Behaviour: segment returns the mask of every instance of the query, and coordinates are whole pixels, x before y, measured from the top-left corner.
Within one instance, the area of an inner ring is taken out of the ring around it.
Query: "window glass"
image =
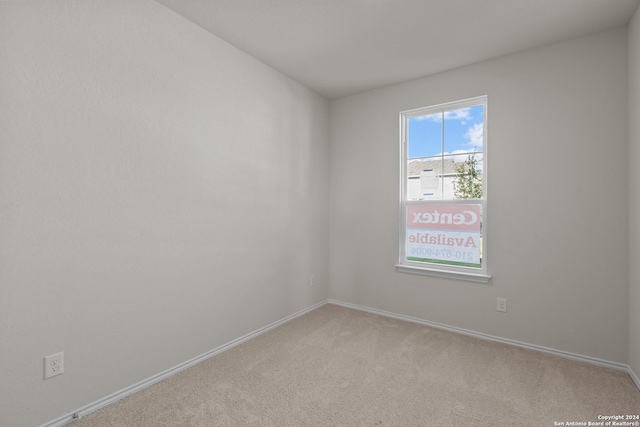
[[[444,269],[453,273],[477,272],[486,275],[486,239],[484,227],[486,223],[486,96],[414,110],[401,113],[402,134],[401,221],[400,266]]]

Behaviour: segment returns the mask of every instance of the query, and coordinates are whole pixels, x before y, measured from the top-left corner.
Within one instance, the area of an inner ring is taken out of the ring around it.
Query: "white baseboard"
[[[94,412],[131,395],[180,372],[201,362],[266,332],[319,307],[324,305],[328,302],[326,300],[293,314],[255,331],[245,335],[219,347],[142,381],[105,397],[87,405],[73,412],[41,425],[40,427],[62,427],[67,425],[78,419],[86,416]]]
[[[512,345],[523,348],[560,356],[566,358],[615,369],[625,371],[629,374],[636,386],[640,389],[640,380],[629,365],[609,361],[550,348],[546,347],[498,337],[465,329],[394,313],[372,308],[349,303],[337,300],[329,299],[328,303],[388,317],[408,321],[419,324],[483,339]]]
[[[632,369],[629,365],[627,370],[631,378],[634,382],[636,386],[640,389],[640,379]]]

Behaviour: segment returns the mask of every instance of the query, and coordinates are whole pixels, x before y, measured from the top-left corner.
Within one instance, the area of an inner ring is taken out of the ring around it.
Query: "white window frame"
[[[487,95],[400,112],[400,203],[399,262],[395,267],[398,272],[419,274],[477,282],[488,283],[491,277],[489,273],[487,259],[487,240],[488,235],[487,226],[487,177],[488,173],[487,162],[487,109],[488,99]],[[408,201],[407,196],[407,189],[408,173],[407,169],[408,157],[408,150],[407,125],[410,118],[445,112],[478,105],[483,105],[483,149],[482,153],[483,193],[482,199],[433,200],[419,201]],[[481,268],[467,267],[406,260],[407,205],[412,203],[429,204],[480,204],[482,211],[482,257]]]

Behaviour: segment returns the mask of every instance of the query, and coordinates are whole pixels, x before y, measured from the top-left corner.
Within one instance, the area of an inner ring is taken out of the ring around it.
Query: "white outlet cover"
[[[507,310],[507,305],[506,298],[497,298],[497,311],[504,312],[508,311]]]
[[[62,374],[64,371],[64,356],[63,351],[59,353],[47,356],[44,359],[44,379],[48,379],[55,376]]]

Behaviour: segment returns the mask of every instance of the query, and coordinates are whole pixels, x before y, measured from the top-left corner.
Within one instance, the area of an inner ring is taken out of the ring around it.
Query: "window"
[[[486,257],[486,199],[487,189],[486,174],[487,96],[406,111],[401,113],[401,188],[399,264],[395,267],[402,272],[419,273],[484,282],[489,280]]]

